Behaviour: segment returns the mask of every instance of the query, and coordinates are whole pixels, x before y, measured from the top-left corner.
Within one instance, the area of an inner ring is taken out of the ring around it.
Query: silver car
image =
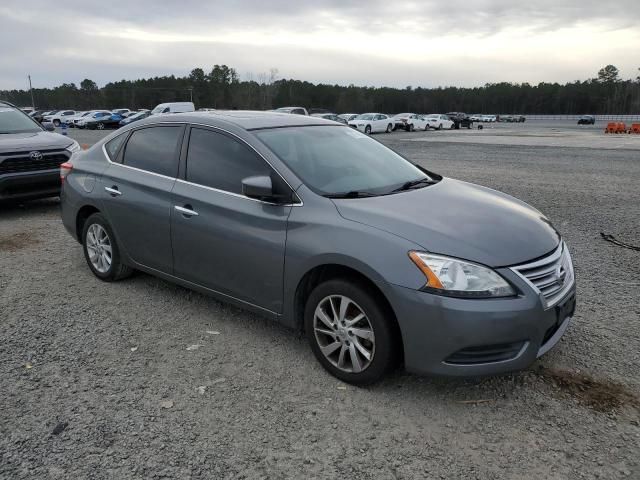
[[[568,327],[575,308],[574,270],[567,246],[549,221],[537,210],[514,198],[487,188],[447,178],[421,168],[361,132],[320,118],[263,112],[184,113],[147,118],[119,130],[62,165],[62,219],[68,231],[82,244],[87,264],[96,277],[105,281],[121,280],[137,269],[262,314],[292,328],[304,330],[319,362],[334,376],[357,385],[375,382],[398,363],[417,373],[461,376],[493,374],[524,368],[555,345]]]

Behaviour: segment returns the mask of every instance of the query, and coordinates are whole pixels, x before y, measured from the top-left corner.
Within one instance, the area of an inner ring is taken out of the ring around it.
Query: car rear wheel
[[[365,128],[364,132],[368,135],[371,134],[371,126],[369,125],[368,124]]]
[[[346,382],[357,385],[367,385],[380,380],[396,363],[396,338],[392,315],[384,305],[361,284],[343,279],[333,279],[320,284],[311,292],[305,307],[305,331],[316,358],[329,373]]]
[[[407,128],[408,133],[409,132],[413,132],[414,130],[414,126],[413,124],[409,124]]]
[[[105,126],[104,123],[100,122],[98,124],[97,122],[96,128],[99,130],[104,130]]]
[[[116,281],[131,275],[133,269],[121,262],[120,252],[112,230],[105,218],[101,213],[95,213],[86,220],[83,228],[82,241],[85,258],[89,267],[96,277],[104,281]]]
[[[391,133],[394,129],[394,128],[392,124],[388,124],[386,131],[386,133]]]

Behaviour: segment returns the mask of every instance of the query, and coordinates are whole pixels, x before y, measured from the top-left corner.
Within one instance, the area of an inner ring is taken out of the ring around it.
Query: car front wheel
[[[133,270],[128,266],[122,263],[118,246],[111,228],[104,216],[100,213],[95,213],[86,220],[83,228],[82,241],[85,258],[89,267],[96,277],[104,281],[115,281],[129,276]]]
[[[370,135],[371,133],[371,126],[367,125],[364,130],[365,134]]]
[[[316,358],[329,373],[346,382],[357,385],[367,385],[380,380],[396,363],[396,336],[391,312],[361,284],[343,279],[333,279],[318,285],[309,296],[305,308],[305,331]]]

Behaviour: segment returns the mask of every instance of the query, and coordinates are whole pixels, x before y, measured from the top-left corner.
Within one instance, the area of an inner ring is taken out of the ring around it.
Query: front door
[[[173,191],[173,207],[171,211],[171,231],[174,259],[174,271],[176,276],[275,313],[281,312],[287,220],[292,207],[271,204],[246,197],[242,193],[241,182],[244,178],[257,175],[277,176],[270,166],[249,146],[235,137],[213,129],[191,127],[185,165],[184,180],[178,180]]]

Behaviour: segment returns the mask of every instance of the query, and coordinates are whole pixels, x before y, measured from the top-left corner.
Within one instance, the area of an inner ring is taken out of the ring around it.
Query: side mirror
[[[246,197],[264,200],[274,200],[277,195],[274,195],[273,186],[270,176],[253,176],[242,179],[242,192]]]
[[[46,131],[53,132],[55,131],[55,127],[53,123],[51,122],[42,122],[42,124],[41,124],[45,129]]]

